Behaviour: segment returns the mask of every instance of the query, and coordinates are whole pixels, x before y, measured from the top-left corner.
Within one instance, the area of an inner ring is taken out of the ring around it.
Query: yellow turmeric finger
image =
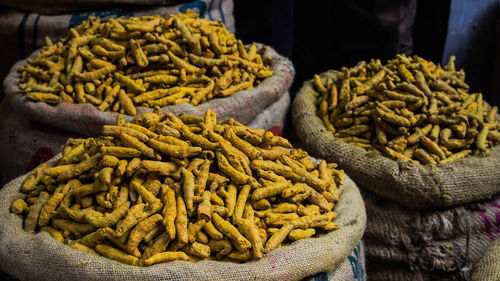
[[[156,214],[142,221],[130,232],[126,246],[129,253],[133,253],[139,244],[144,238],[148,233],[150,231],[157,226],[161,224],[163,218],[160,214]]]
[[[201,219],[193,223],[189,223],[188,228],[188,237],[189,243],[193,243],[196,239],[196,236],[200,231],[206,223],[206,221],[202,219]]]
[[[126,215],[129,209],[130,202],[126,202],[116,208],[113,212],[102,215],[97,212],[90,212],[84,215],[84,220],[90,224],[94,226],[99,228],[104,227],[115,225],[120,219]]]
[[[27,232],[31,232],[35,230],[39,217],[42,208],[45,204],[49,198],[49,194],[46,192],[41,192],[39,196],[34,205],[29,208],[29,211],[24,223],[24,230]]]
[[[76,242],[90,248],[94,248],[96,246],[100,244],[104,241],[105,237],[104,231],[98,230],[96,231],[91,233],[75,241]]]
[[[40,229],[40,231],[41,231],[49,233],[53,238],[62,243],[64,242],[64,238],[61,232],[52,227],[48,226],[45,226]]]
[[[108,136],[119,137],[122,132],[134,137],[143,142],[147,142],[149,138],[149,136],[133,128],[122,126],[104,125],[102,130],[102,134]]]
[[[186,260],[186,261],[190,258],[183,252],[163,252],[156,254],[149,258],[144,261],[144,265],[149,265],[166,262],[177,260]]]
[[[233,129],[227,129],[225,134],[224,135],[225,138],[230,141],[233,146],[240,150],[251,159],[257,159],[261,154],[260,150],[250,144],[244,140],[240,139],[232,130]]]
[[[264,251],[263,242],[259,233],[257,226],[252,222],[247,219],[242,219],[238,221],[238,226],[241,231],[250,242],[251,242],[252,246],[252,252],[254,257],[258,259],[262,258],[263,252]]]
[[[189,239],[188,236],[188,222],[186,206],[184,202],[184,200],[181,196],[177,196],[177,216],[175,220],[177,239],[178,241],[181,246],[187,244]]]
[[[122,145],[132,148],[133,148],[141,152],[141,154],[145,156],[145,157],[152,158],[154,157],[154,150],[143,143],[136,138],[127,134],[123,132],[120,133],[120,138]]]
[[[228,160],[227,159],[220,150],[217,150],[216,153],[217,165],[222,172],[223,172],[236,182],[236,184],[245,184],[249,182],[251,177],[237,170],[229,164]]]
[[[295,228],[299,228],[303,229],[320,227],[325,225],[329,222],[334,218],[336,217],[336,213],[332,212],[328,212],[320,215],[306,216],[304,216],[292,221],[291,223],[293,224]]]
[[[226,221],[215,212],[212,216],[212,221],[217,229],[225,235],[231,240],[238,251],[243,252],[247,250],[252,246],[250,242],[244,237],[241,234],[237,229],[237,228],[230,223]]]
[[[293,230],[294,226],[292,223],[286,223],[286,224],[282,226],[279,230],[270,237],[266,243],[265,247],[265,251],[266,253],[277,248],[286,238],[291,231]]]
[[[38,221],[38,225],[41,227],[48,225],[49,220],[54,217],[57,213],[55,210],[56,208],[60,203],[65,195],[66,194],[61,192],[59,193],[55,193],[46,201],[41,210],[39,216]]]
[[[168,245],[171,240],[167,233],[163,233],[159,235],[158,236],[151,246],[150,246],[144,250],[144,252],[141,257],[141,260],[145,261],[156,254],[160,253],[165,251]]]
[[[47,176],[53,177],[57,177],[63,173],[68,171],[72,169],[75,165],[71,164],[66,164],[68,165],[60,165],[53,167],[48,168],[44,170],[44,174]]]
[[[282,182],[278,182],[273,184],[256,190],[252,193],[251,198],[254,201],[256,201],[270,197],[280,194],[286,189],[290,186],[290,183],[286,181]]]
[[[249,185],[244,185],[241,189],[238,195],[234,211],[232,217],[232,222],[237,225],[239,220],[242,219],[243,213],[251,188]],[[263,189],[259,189],[257,190],[261,190]]]
[[[291,158],[286,155],[282,155],[279,160],[282,160],[284,164],[290,166],[293,172],[301,177],[300,182],[303,182],[307,184],[315,189],[320,192],[322,192],[326,189],[327,183],[323,181],[317,177],[315,177],[306,170],[297,165],[293,162]]]
[[[11,212],[15,213],[16,214],[21,214],[27,211],[28,209],[28,204],[22,199],[18,199],[14,201],[11,206]]]
[[[213,150],[217,149],[218,145],[217,143],[210,142],[209,140],[202,136],[201,135],[197,135],[189,131],[189,130],[186,126],[182,126],[181,128],[181,132],[183,136],[184,137],[191,142],[196,145],[199,146],[204,149],[213,151]]]
[[[198,194],[202,194],[206,186],[207,181],[208,179],[210,166],[211,164],[210,160],[206,159],[204,159],[198,171],[197,178],[195,183],[196,187],[196,191]]]
[[[202,152],[202,148],[198,147],[188,146],[179,146],[166,143],[153,139],[149,139],[148,143],[153,149],[171,157],[178,158],[192,157]]]
[[[296,241],[302,239],[308,238],[313,236],[316,234],[316,230],[313,228],[308,228],[308,229],[301,230],[303,229],[295,229],[291,231],[288,235],[288,238],[292,241]]]
[[[79,235],[84,235],[92,232],[95,231],[95,227],[89,224],[83,224],[75,222],[70,220],[62,219],[53,219],[52,222],[54,228],[58,229]]]
[[[137,114],[137,110],[130,97],[122,90],[121,89],[118,93],[118,99],[121,106],[121,108],[123,108],[126,114],[134,116]]]
[[[110,246],[109,246],[102,244],[96,246],[95,249],[96,252],[108,258],[130,265],[137,265],[138,263],[138,258],[127,254]]]
[[[176,163],[172,162],[165,162],[149,160],[143,160],[138,163],[140,163],[140,167],[144,169],[149,172],[157,172],[161,174],[162,175],[169,175],[176,171],[178,169],[178,165]]]
[[[210,247],[206,245],[196,242],[194,242],[187,245],[183,248],[186,253],[193,256],[203,259],[205,259],[209,257],[211,252]]]
[[[210,238],[216,240],[220,240],[224,237],[222,233],[215,227],[211,221],[209,221],[204,224],[203,228],[207,234]]]
[[[194,205],[193,201],[195,185],[194,187],[194,176],[191,172],[186,169],[182,167],[181,169],[182,177],[182,187],[184,196],[184,200],[188,213],[191,213],[193,209]]]
[[[101,160],[100,166],[101,165],[105,167],[109,167],[113,168],[117,166],[120,161],[117,157],[109,155],[104,155]]]
[[[428,138],[424,136],[423,136],[421,137],[420,138],[420,143],[431,152],[439,156],[441,159],[445,159],[446,157],[445,153],[442,150],[438,145],[438,144],[434,142]]]
[[[37,92],[30,92],[26,94],[26,97],[34,101],[41,102],[43,102],[51,104],[57,104],[61,102],[62,100],[60,96],[51,93]]]
[[[278,213],[268,212],[265,217],[265,221],[266,225],[276,227],[276,226],[280,226],[285,224],[288,222],[298,219],[300,217],[295,213]]]
[[[80,175],[96,166],[100,162],[102,155],[98,153],[88,159],[77,164],[70,169],[61,174],[57,177],[57,181],[62,181],[67,180]]]
[[[204,191],[202,195],[202,202],[199,204],[197,209],[198,217],[206,221],[210,221],[211,219],[211,200],[212,194],[208,191]]]
[[[28,176],[21,188],[21,191],[26,193],[29,192],[34,189],[41,179],[44,174],[44,170],[50,167],[46,164],[41,164],[32,171]]]
[[[165,227],[166,232],[172,240],[176,237],[176,229],[175,222],[177,215],[177,206],[175,194],[174,190],[169,187],[166,187],[166,191],[163,198],[163,202],[164,208],[162,214],[164,218],[163,223]]]
[[[85,150],[84,146],[85,145],[81,144],[72,149],[66,154],[62,157],[59,163],[59,165],[66,164],[70,164],[75,162],[84,154]]]
[[[75,241],[67,240],[64,242],[70,247],[80,251],[85,252],[96,255],[98,254],[92,249],[86,246]]]
[[[105,155],[111,155],[120,158],[132,158],[137,157],[141,155],[141,152],[138,150],[133,148],[129,148],[116,146],[105,146],[107,147],[102,147],[101,152]]]

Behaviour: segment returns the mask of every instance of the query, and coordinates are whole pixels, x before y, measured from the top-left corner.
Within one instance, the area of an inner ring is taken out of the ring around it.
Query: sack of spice
[[[103,124],[112,124],[119,112],[128,114],[124,117],[130,121],[135,114],[151,111],[153,106],[159,106],[167,112],[201,115],[208,109],[212,109],[222,118],[232,117],[245,125],[287,92],[294,75],[294,70],[290,61],[276,53],[272,48],[254,44],[245,46],[230,33],[221,21],[215,21],[199,18],[197,14],[186,12],[165,18],[158,16],[112,19],[102,24],[98,18],[90,18],[69,31],[67,35],[56,43],[48,40],[46,46],[26,60],[15,63],[4,82],[5,94],[12,107],[32,119],[68,131],[88,135],[98,134]]]
[[[500,191],[500,171],[496,168],[500,163],[500,154],[497,107],[491,107],[483,101],[481,93],[469,93],[469,87],[464,81],[465,73],[455,70],[453,59],[443,68],[421,58],[399,56],[384,65],[378,60],[360,63],[354,67],[320,74],[305,83],[293,103],[292,115],[296,131],[306,150],[315,156],[339,163],[359,185],[399,206],[407,214],[392,220],[404,231],[408,232],[406,221],[419,218],[421,214],[436,215],[443,211],[454,212],[459,208],[472,209],[480,202],[490,202]],[[396,246],[384,246],[379,252],[373,239],[366,242],[367,264],[379,254],[386,263],[372,267],[368,266],[368,275],[375,279],[369,270],[374,268],[380,272],[377,278],[388,280],[382,277],[386,274],[396,280],[407,280],[405,276],[394,274],[400,270],[421,276],[459,275],[462,265],[465,272],[469,267],[451,253],[447,260],[454,265],[428,266],[423,262],[415,262],[415,257],[395,253],[406,250]],[[379,241],[390,241],[393,233],[390,227],[385,231],[376,231],[386,226],[379,220],[391,215],[387,209],[382,217],[372,214],[367,207],[369,224],[368,232]],[[468,256],[467,261],[473,264],[489,246],[491,241],[484,239],[474,245],[476,253]],[[437,237],[426,237],[424,245],[431,245]],[[465,239],[457,237],[457,243],[465,249]],[[422,228],[434,226],[425,219]],[[437,257],[429,261],[441,264]],[[399,268],[395,266],[397,262],[406,265]],[[407,240],[410,245],[419,241]],[[424,281],[432,277],[421,277]],[[372,220],[380,223],[371,224]]]
[[[3,261],[0,268],[15,278],[45,280],[90,279],[119,280],[153,280],[159,275],[177,280],[192,278],[199,280],[298,280],[317,273],[331,271],[341,264],[360,242],[366,220],[362,198],[355,184],[331,163],[310,158],[303,150],[293,148],[287,140],[260,129],[251,129],[232,119],[217,122],[214,111],[208,111],[205,116],[160,114],[158,107],[154,112],[137,116],[130,124],[120,117],[115,125],[105,126],[100,137],[69,141],[55,158],[7,184],[0,192],[0,200],[7,203],[0,208],[0,255]]]

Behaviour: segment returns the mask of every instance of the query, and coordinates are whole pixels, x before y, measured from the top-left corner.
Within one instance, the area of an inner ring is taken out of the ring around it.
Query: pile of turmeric
[[[27,65],[20,67],[21,75],[19,86],[30,100],[56,104],[61,102],[76,103],[91,103],[101,111],[113,111],[135,116],[137,112],[136,106],[155,107],[188,102],[194,106],[217,97],[226,97],[242,90],[250,89],[273,74],[269,67],[270,57],[262,58],[265,48],[258,48],[255,43],[247,47],[230,32],[221,21],[212,21],[200,18],[198,14],[188,11],[164,18],[157,16],[151,16],[111,19],[102,23],[99,18],[91,17],[77,26],[70,29],[67,36],[55,43],[46,37],[46,44],[35,58],[27,60]]]
[[[24,229],[29,232],[46,231],[55,239],[73,248],[119,261],[125,264],[143,266],[175,260],[226,260],[240,262],[262,258],[264,254],[284,244],[336,230],[334,206],[339,197],[337,185],[344,183],[343,171],[336,169],[336,164],[321,161],[315,164],[311,163],[306,152],[292,147],[288,140],[261,129],[251,129],[232,119],[217,121],[214,111],[207,111],[204,117],[188,115],[175,116],[171,113],[162,115],[158,106],[154,112],[137,116],[129,123],[125,123],[122,115],[118,116],[117,125],[105,125],[99,138],[69,139],[62,149],[62,157],[53,167],[43,163],[31,172],[20,189],[26,197],[16,200],[11,207],[12,212],[24,216]]]
[[[488,149],[500,143],[500,123],[495,118],[498,111],[498,106],[491,107],[484,101],[481,93],[469,93],[469,87],[465,82],[464,70],[456,71],[454,62],[456,57],[451,56],[447,66],[442,67],[417,56],[409,57],[400,55],[383,66],[380,60],[362,61],[352,68],[342,68],[338,75],[323,79],[318,75],[314,75],[313,84],[315,91],[319,93],[317,114],[323,121],[325,125],[334,135],[336,139],[370,150],[378,151],[389,157],[413,162],[418,165],[435,164],[445,164],[467,156],[482,154],[489,155]]]

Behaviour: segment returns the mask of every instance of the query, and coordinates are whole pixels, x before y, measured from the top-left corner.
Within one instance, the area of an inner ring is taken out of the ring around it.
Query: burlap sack
[[[222,98],[216,98],[196,106],[186,103],[163,107],[162,112],[170,111],[177,115],[182,113],[203,116],[208,109],[215,111],[218,119],[226,119],[232,117],[243,124],[247,124],[266,108],[286,94],[294,76],[294,69],[291,61],[280,55],[269,46],[263,56],[271,56],[273,60],[270,66],[273,71],[273,75],[263,81],[253,89],[241,91],[228,97]],[[94,135],[99,133],[103,125],[115,123],[118,112],[102,112],[90,103],[84,104],[73,104],[64,102],[54,106],[40,102],[34,102],[26,98],[25,94],[18,86],[20,74],[17,70],[20,66],[27,64],[25,59],[14,64],[4,82],[4,91],[7,99],[14,110],[23,114],[33,120],[67,131],[85,135]],[[151,111],[154,109],[143,107],[137,107],[138,114]],[[130,121],[133,117],[125,114],[125,120]],[[36,56],[35,52],[31,57]]]
[[[471,277],[471,281],[481,281],[490,280],[492,281],[500,279],[500,243],[498,240],[474,266]]]
[[[364,199],[367,212],[367,226],[364,238],[365,252],[367,264],[367,275],[373,280],[467,280],[470,275],[472,267],[483,255],[488,248],[500,237],[500,225],[498,219],[500,212],[500,195],[495,198],[449,208],[437,208],[432,211],[419,211],[411,210],[388,199],[382,198],[367,190],[362,187],[362,195]]]
[[[22,184],[26,178],[27,174],[8,183],[0,192],[0,226],[0,269],[21,280],[112,280],[124,281],[129,280],[299,280],[317,273],[332,271],[342,263],[358,244],[364,231],[366,220],[366,215],[362,198],[356,185],[351,179],[345,176],[345,184],[340,187],[340,198],[334,210],[338,215],[335,221],[341,228],[318,238],[300,240],[266,254],[263,259],[239,264],[230,262],[204,261],[194,263],[178,261],[145,267],[130,266],[105,258],[78,251],[66,246],[50,237],[47,233],[29,234],[22,230],[22,217],[9,213],[10,205],[14,200],[23,196],[19,191]],[[50,161],[49,166],[61,158],[59,154]]]
[[[2,186],[12,179],[26,173],[40,164],[49,160],[60,151],[60,147],[65,143],[69,137],[80,137],[79,135],[58,130],[25,118],[11,109],[7,102],[3,101],[0,106],[0,186]]]
[[[500,192],[500,146],[492,148],[490,157],[478,156],[470,157],[443,165],[434,165],[418,166],[406,161],[396,161],[387,157],[368,152],[358,147],[335,140],[333,134],[327,130],[322,121],[317,115],[316,101],[317,95],[313,88],[311,80],[305,82],[293,102],[292,109],[293,122],[298,136],[307,150],[315,156],[338,163],[355,181],[381,196],[393,200],[413,209],[428,209],[438,206],[453,206],[477,201],[490,198]],[[337,71],[330,71],[320,74],[321,79],[334,78],[341,73]]]
[[[7,102],[3,101],[0,105],[0,159],[5,159],[5,161],[0,161],[0,187],[12,179],[21,175],[53,157],[66,142],[69,137],[75,138],[82,137],[81,135],[53,128],[28,119],[11,109]],[[290,105],[290,96],[287,92],[278,100],[265,109],[246,125],[256,129],[264,129],[273,132],[273,134],[281,136],[283,129],[286,115]]]

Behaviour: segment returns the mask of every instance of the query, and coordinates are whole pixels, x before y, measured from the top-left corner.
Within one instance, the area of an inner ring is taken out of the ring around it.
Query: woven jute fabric
[[[471,277],[471,281],[480,281],[491,280],[491,281],[500,279],[500,241],[497,241],[474,266]]]
[[[265,255],[261,260],[242,263],[211,261],[202,261],[194,263],[183,261],[177,261],[145,267],[136,267],[127,265],[102,257],[78,251],[58,242],[46,233],[28,234],[22,228],[23,222],[21,217],[9,212],[10,205],[14,200],[23,196],[19,190],[27,174],[10,182],[0,190],[0,219],[0,269],[21,280],[117,280],[121,281],[130,280],[298,280],[322,272],[329,272],[335,269],[351,254],[363,235],[366,222],[366,215],[363,201],[359,190],[354,182],[346,176],[345,184],[340,187],[340,198],[334,210],[338,214],[335,221],[341,228],[317,238],[303,239],[279,248]],[[50,161],[49,165],[61,158],[59,154]]]
[[[376,195],[361,187],[367,213],[367,227],[363,239],[365,247],[367,274],[370,280],[468,280],[471,274],[473,266],[493,244],[495,240],[500,239],[499,225],[497,219],[500,212],[500,196],[488,200],[447,208],[437,208],[431,211],[425,211],[411,210],[395,202]]]
[[[263,57],[271,56],[272,60],[270,67],[273,72],[272,76],[264,80],[253,89],[241,91],[228,97],[214,99],[196,106],[186,103],[162,107],[162,112],[171,112],[177,115],[182,113],[203,116],[207,110],[215,111],[218,119],[223,120],[231,117],[244,124],[248,123],[269,106],[280,99],[288,90],[292,82],[295,72],[291,61],[280,55],[270,47],[266,47]],[[119,113],[109,111],[101,112],[93,105],[88,103],[82,104],[60,103],[54,106],[41,102],[34,102],[26,98],[24,91],[19,86],[20,72],[18,72],[19,67],[26,64],[26,60],[21,60],[12,67],[3,84],[5,96],[14,110],[23,114],[30,119],[67,131],[89,136],[98,134],[103,125],[114,124]],[[153,109],[140,106],[137,109],[138,114],[152,111]],[[125,120],[129,121],[134,117],[124,114]],[[39,50],[29,57],[35,57]]]
[[[407,161],[400,160],[396,161],[392,159],[337,140],[331,132],[327,130],[322,121],[317,115],[317,109],[316,105],[318,94],[314,91],[311,80],[305,82],[293,102],[292,109],[293,121],[297,135],[310,154],[338,163],[354,181],[381,196],[400,203],[412,209],[431,209],[438,206],[454,206],[486,199],[500,193],[500,145],[491,149],[491,155],[487,157],[479,155],[458,160],[448,164],[418,166]],[[320,74],[321,79],[330,78],[334,79],[341,73],[337,71],[330,71]]]

